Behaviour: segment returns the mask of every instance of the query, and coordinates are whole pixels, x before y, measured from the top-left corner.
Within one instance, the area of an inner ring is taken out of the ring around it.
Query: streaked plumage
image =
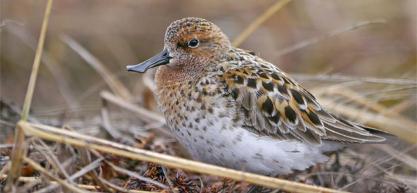
[[[168,27],[165,38],[165,50],[160,54],[141,64],[127,67],[132,71],[144,72],[149,68],[161,65],[157,70],[156,77],[158,102],[168,124],[179,140],[190,152],[195,159],[232,168],[270,175],[284,174],[291,173],[294,169],[301,170],[328,159],[322,152],[335,150],[348,143],[369,143],[380,142],[385,139],[369,132],[370,128],[341,119],[329,113],[319,104],[314,96],[274,65],[248,51],[232,47],[229,40],[217,26],[206,20],[198,18],[185,18],[174,22]]]

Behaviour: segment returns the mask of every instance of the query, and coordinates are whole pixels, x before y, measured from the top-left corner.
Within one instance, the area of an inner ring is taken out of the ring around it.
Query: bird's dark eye
[[[188,43],[188,47],[193,48],[194,48],[198,47],[199,43],[199,40],[195,39],[191,39]]]

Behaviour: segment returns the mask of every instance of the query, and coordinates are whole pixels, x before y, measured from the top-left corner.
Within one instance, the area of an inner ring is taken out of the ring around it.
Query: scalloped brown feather
[[[255,132],[261,135],[265,135],[285,139],[296,139],[303,142],[314,143],[321,143],[321,140],[330,140],[353,143],[380,142],[384,140],[384,138],[370,133],[357,124],[342,120],[323,109],[314,96],[287,75],[272,64],[244,50],[233,48],[228,55],[228,61],[224,61],[221,65],[227,70],[222,74],[223,81],[226,85],[227,90],[236,102],[237,108],[247,115],[245,124]]]

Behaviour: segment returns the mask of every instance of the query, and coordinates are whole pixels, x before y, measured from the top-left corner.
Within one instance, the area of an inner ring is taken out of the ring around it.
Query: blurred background
[[[242,0],[238,2],[231,0],[212,1],[126,0],[120,1],[98,0],[60,0],[54,2],[45,45],[45,56],[41,68],[33,103],[33,113],[42,116],[64,111],[75,113],[93,113],[99,109],[100,103],[98,96],[99,91],[107,88],[99,74],[65,41],[65,37],[69,37],[85,48],[129,88],[139,100],[143,85],[139,74],[126,73],[125,65],[138,63],[158,52],[162,49],[165,29],[174,20],[190,16],[202,17],[212,21],[222,28],[231,39],[235,38],[256,18],[276,2],[271,0],[259,1]],[[283,70],[293,74],[317,75],[322,74],[338,74],[356,77],[369,77],[399,79],[416,79],[416,21],[416,0],[395,1],[389,0],[332,0],[298,0],[290,3],[270,18],[253,33],[240,47],[254,51],[260,56],[277,65]],[[18,105],[22,104],[34,57],[34,51],[39,33],[46,1],[20,0],[0,0],[1,16],[0,40],[1,84],[1,99]],[[323,38],[318,42],[290,52],[284,52],[294,45],[344,30],[348,31],[334,36]],[[383,21],[383,23],[370,24],[355,28],[361,22]],[[81,109],[70,109],[70,104],[81,104]]]
[[[286,71],[319,98],[326,108],[335,113],[353,120],[393,132],[397,137],[396,142],[381,146],[370,146],[344,151],[342,169],[337,171],[348,175],[336,183],[310,182],[319,185],[339,187],[356,192],[363,192],[376,187],[375,192],[380,192],[380,180],[395,185],[404,183],[417,190],[416,175],[417,151],[415,146],[417,129],[417,19],[417,0],[294,0],[275,13],[257,28],[239,47],[252,51]],[[256,19],[278,2],[270,0],[258,1],[240,0],[193,1],[177,0],[56,0],[53,4],[44,50],[31,110],[31,121],[60,127],[69,125],[79,132],[126,143],[126,138],[131,138],[130,145],[173,155],[186,156],[184,152],[173,149],[174,140],[171,136],[155,134],[154,128],[167,131],[166,125],[148,123],[147,116],[137,115],[125,109],[143,107],[157,113],[152,93],[152,73],[142,74],[126,72],[126,65],[138,63],[152,56],[163,48],[163,38],[166,28],[172,21],[189,16],[204,18],[216,23],[233,41]],[[13,141],[14,124],[18,119],[25,95],[46,4],[46,0],[0,0],[0,145],[0,166],[4,166],[9,159],[10,145]],[[118,101],[130,102],[121,108],[104,103],[102,91],[109,91],[119,97]],[[325,175],[334,170],[333,166],[315,174],[306,174],[305,183],[312,176]],[[358,159],[371,165],[356,170]],[[128,169],[135,170],[143,165],[135,164]],[[373,184],[366,190],[368,182],[369,178]],[[67,153],[56,151],[58,155]]]

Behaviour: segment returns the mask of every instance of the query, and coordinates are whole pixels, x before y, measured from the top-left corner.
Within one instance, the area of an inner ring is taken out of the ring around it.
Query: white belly
[[[265,136],[259,136],[243,128],[230,128],[231,120],[227,117],[211,119],[208,116],[207,119],[200,121],[199,125],[208,127],[203,133],[201,126],[198,130],[194,127],[188,128],[181,128],[181,134],[177,133],[179,140],[188,150],[194,159],[200,160],[204,162],[236,169],[246,171],[267,175],[291,174],[293,170],[303,170],[317,163],[324,162],[329,158],[321,153],[326,149],[326,151],[338,149],[341,146],[317,145],[307,144],[296,141],[284,141]]]

